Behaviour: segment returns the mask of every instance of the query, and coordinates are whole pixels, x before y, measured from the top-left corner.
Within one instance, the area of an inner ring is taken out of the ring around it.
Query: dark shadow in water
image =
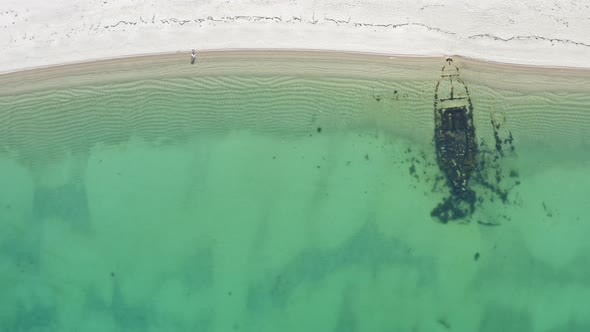
[[[7,260],[12,262],[14,269],[21,273],[29,275],[38,273],[40,268],[40,258],[42,242],[42,229],[37,225],[31,225],[29,222],[29,227],[25,229],[15,229],[11,236],[4,235],[4,239],[0,243],[0,260]]]
[[[354,303],[352,296],[354,286],[351,286],[345,291],[338,316],[334,332],[354,332],[358,330],[358,324],[355,312],[352,307],[351,303]]]
[[[35,189],[33,200],[33,216],[35,220],[41,220],[49,218],[60,218],[69,223],[74,227],[80,229],[87,229],[90,224],[90,215],[88,205],[88,200],[85,183],[82,181],[75,181],[60,186],[51,188],[39,186]]]
[[[482,264],[474,280],[473,289],[480,290],[502,288],[508,285],[522,290],[527,289],[531,290],[553,288],[557,289],[565,285],[578,285],[583,288],[587,288],[590,284],[590,259],[583,253],[569,263],[558,267],[553,266],[541,259],[537,258],[522,244],[518,244],[514,241],[508,243],[505,248],[498,244],[497,248],[485,252],[486,264]],[[497,273],[500,266],[502,273]]]
[[[109,282],[113,285],[110,299],[103,299],[97,289],[91,289],[86,292],[86,300],[85,305],[88,311],[101,313],[111,317],[120,331],[143,331],[152,330],[157,327],[164,331],[209,331],[213,323],[213,316],[209,313],[195,312],[194,319],[180,320],[159,313],[152,303],[148,302],[131,304],[127,301],[117,273],[113,271],[109,274],[105,273],[105,278],[110,278]],[[167,277],[180,280],[186,291],[186,295],[191,296],[198,292],[211,286],[213,282],[213,256],[211,250],[207,249],[199,252],[189,261],[182,265],[182,272]],[[160,285],[164,285],[167,279],[160,280]],[[152,291],[158,294],[158,287]],[[136,276],[139,280],[142,276]]]
[[[20,303],[12,303],[11,307],[16,308],[16,314],[9,320],[2,320],[0,323],[0,330],[8,332],[33,331],[59,331],[57,324],[57,310],[55,306],[45,306],[37,303],[24,305]]]
[[[547,330],[547,332],[586,332],[590,331],[590,321],[585,321],[581,322],[577,320],[570,320],[570,321],[560,326]]]
[[[482,297],[495,296],[497,289],[505,291],[508,286],[516,292],[527,294],[536,294],[540,289],[548,294],[543,301],[551,301],[550,293],[557,292],[565,285],[586,289],[590,283],[590,259],[581,255],[568,264],[555,267],[532,255],[525,245],[516,241],[509,241],[506,248],[499,245],[486,253],[485,263],[477,273],[470,287],[471,291],[480,292]],[[504,307],[497,309],[497,305],[489,308],[483,318],[481,331],[531,331],[529,319],[527,314]],[[551,332],[590,331],[590,323],[573,320],[559,327],[545,330]],[[511,301],[508,297],[506,301]]]
[[[381,234],[374,222],[367,222],[359,231],[335,249],[307,249],[303,251],[270,276],[251,284],[248,291],[247,303],[250,310],[260,310],[266,307],[285,305],[291,293],[299,286],[305,283],[315,283],[334,274],[351,267],[359,267],[371,272],[375,277],[381,269],[393,266],[405,265],[404,267],[412,266],[422,272],[420,283],[426,284],[435,277],[433,264],[420,258],[413,257],[411,248],[401,241],[394,238],[387,238]]]
[[[527,312],[515,310],[495,304],[487,306],[480,322],[479,329],[476,331],[485,332],[511,331],[526,332],[533,331],[531,314]]]
[[[121,330],[128,331],[143,331],[149,328],[155,318],[153,310],[147,305],[134,305],[128,304],[124,297],[119,283],[114,275],[112,277],[112,289],[110,301],[103,300],[98,294],[98,290],[91,289],[86,295],[86,307],[90,312],[94,311],[103,313],[111,317],[116,324]]]
[[[111,312],[114,319],[120,327],[121,327],[126,331],[136,330],[143,331],[147,330],[151,324],[150,320],[154,319],[153,310],[151,309],[149,304],[131,305],[126,302],[119,284],[115,278],[114,278],[111,302]]]

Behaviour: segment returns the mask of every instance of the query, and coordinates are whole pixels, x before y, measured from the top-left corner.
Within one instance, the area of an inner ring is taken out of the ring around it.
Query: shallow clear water
[[[373,79],[351,75],[201,75],[90,83],[0,95],[0,290],[0,326],[2,331],[585,331],[590,329],[590,308],[585,304],[590,293],[590,221],[586,209],[590,205],[589,148],[590,101],[585,80],[578,91],[558,85],[533,91],[499,88],[493,84],[466,79],[473,103],[481,159],[488,162],[482,176],[494,185],[490,188],[474,179],[471,184],[480,199],[473,215],[462,222],[440,223],[429,214],[449,193],[437,164],[433,141],[433,90],[439,71],[430,76]],[[497,134],[506,140],[511,132],[515,142],[505,145],[501,156],[495,148],[491,118],[501,125]],[[507,193],[503,202],[497,191]]]

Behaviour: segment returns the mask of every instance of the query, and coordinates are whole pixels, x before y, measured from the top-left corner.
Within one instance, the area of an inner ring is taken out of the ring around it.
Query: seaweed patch
[[[34,192],[33,199],[33,217],[37,220],[42,220],[48,218],[61,218],[74,226],[86,229],[90,223],[90,213],[88,203],[88,198],[85,183],[80,180],[55,187],[48,187],[38,186]]]

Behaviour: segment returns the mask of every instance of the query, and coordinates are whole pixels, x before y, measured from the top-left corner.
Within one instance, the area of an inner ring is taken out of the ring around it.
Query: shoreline
[[[440,69],[444,64],[445,56],[434,57],[428,56],[412,56],[393,54],[296,49],[231,49],[202,51],[197,53],[197,62],[191,66],[189,52],[156,53],[67,63],[14,71],[0,74],[0,95],[38,91],[50,88],[61,88],[88,83],[110,82],[177,77],[184,77],[194,75],[288,75],[307,76],[328,75],[344,77],[375,79],[438,79]],[[455,64],[460,68],[463,79],[501,89],[515,88],[521,91],[535,91],[560,90],[590,92],[590,68],[556,67],[503,63],[454,55]]]
[[[505,62],[456,54],[425,55],[419,54],[401,54],[361,51],[351,51],[334,49],[278,48],[229,48],[225,49],[213,49],[197,50],[197,60],[200,55],[215,55],[219,54],[226,55],[264,55],[268,56],[276,54],[284,55],[288,54],[307,55],[311,54],[318,55],[341,55],[353,57],[392,58],[403,60],[428,59],[441,59],[441,64],[446,57],[456,58],[483,65],[526,70],[530,70],[540,72],[562,71],[586,73],[590,76],[590,66],[585,67],[550,65],[545,65],[530,63]],[[182,51],[162,52],[133,54],[109,57],[95,58],[85,60],[73,61],[67,61],[59,63],[35,66],[4,71],[0,71],[0,78],[7,75],[38,71],[57,69],[61,67],[70,67],[99,64],[110,62],[120,62],[130,60],[134,61],[149,58],[157,61],[177,56],[183,56],[189,59],[190,53],[190,49]]]

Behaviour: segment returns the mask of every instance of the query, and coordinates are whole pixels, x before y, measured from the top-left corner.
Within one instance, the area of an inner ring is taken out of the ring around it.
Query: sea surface
[[[33,72],[0,75],[0,212],[0,331],[204,331],[409,331],[548,331],[590,331],[590,174],[590,74],[571,71],[518,70],[459,58],[454,58],[472,102],[478,148],[477,169],[468,183],[477,196],[474,211],[465,218],[443,222],[431,212],[452,195],[445,174],[438,165],[434,140],[434,92],[445,58],[431,59],[422,63],[401,59],[335,55],[281,57],[280,52],[272,56],[205,54],[192,66],[188,56],[169,59],[173,70],[103,67],[91,73],[82,67],[56,68],[51,75]],[[103,69],[140,75],[98,77]]]

